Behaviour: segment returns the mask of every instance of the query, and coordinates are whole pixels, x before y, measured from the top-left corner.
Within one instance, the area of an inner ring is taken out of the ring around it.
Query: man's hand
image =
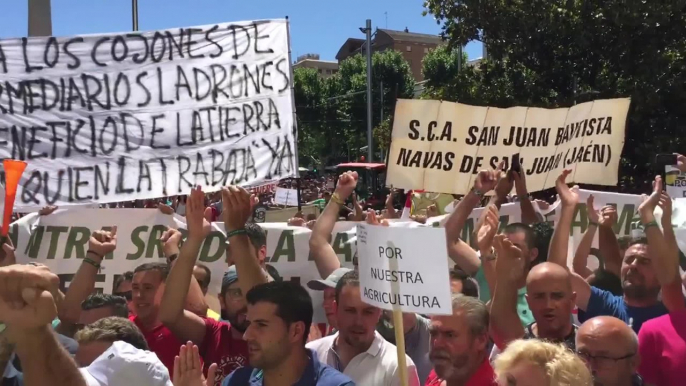
[[[203,375],[203,366],[201,365],[198,347],[189,341],[186,345],[182,345],[180,351],[179,355],[175,357],[173,373],[174,386],[213,386],[217,367],[215,363],[209,367],[207,381]]]
[[[640,216],[641,220],[644,224],[654,221],[654,209],[658,206],[662,193],[662,180],[661,176],[656,176],[653,185],[653,190],[650,196],[643,195],[643,201],[638,208],[638,212]]]
[[[574,208],[579,201],[578,186],[574,186],[574,187],[570,189],[566,182],[566,179],[569,174],[571,174],[571,170],[563,170],[559,177],[557,178],[555,187],[563,207],[568,207]]]
[[[117,239],[117,228],[118,227],[114,226],[111,231],[107,231],[103,230],[94,231],[91,236],[89,242],[89,250],[94,252],[98,258],[102,259],[106,255],[112,252],[116,249]]]
[[[618,216],[616,207],[609,205],[607,205],[600,210],[600,217],[599,222],[600,226],[608,228],[612,227],[616,224],[618,220]]]
[[[174,210],[169,206],[165,204],[159,203],[158,206],[158,210],[162,213],[166,215],[172,215],[174,214]]]
[[[482,225],[479,229],[477,236],[477,245],[482,255],[490,255],[492,252],[494,238],[497,233],[499,224],[499,215],[497,207],[494,205],[489,205],[486,209],[488,212]]]
[[[678,168],[682,173],[686,172],[686,158],[684,155],[678,154],[677,155],[677,166]]]
[[[549,209],[550,205],[547,201],[542,200],[538,199],[535,199],[534,202],[541,210],[545,210]]]
[[[497,253],[496,268],[496,272],[499,282],[502,280],[507,280],[514,283],[524,277],[525,273],[526,260],[524,259],[522,251],[503,235],[496,235],[494,241],[494,247]]]
[[[523,172],[520,174],[519,172],[513,171],[510,172],[513,180],[514,180],[515,190],[518,197],[524,197],[528,196],[528,190],[526,184],[526,175],[523,169],[519,169]]]
[[[366,220],[367,224],[372,225],[379,226],[377,225],[384,226],[389,226],[389,224],[387,220],[383,220],[379,221],[375,211],[371,209],[369,209],[367,213]]]
[[[289,226],[304,227],[306,224],[306,220],[300,217],[292,217],[294,218],[290,218],[287,223]]]
[[[662,210],[662,216],[661,220],[663,227],[667,226],[671,227],[672,225],[671,219],[673,211],[672,208],[672,200],[670,196],[664,192],[661,192],[660,199],[658,205]]]
[[[178,230],[173,228],[169,228],[161,235],[160,240],[163,244],[163,251],[164,255],[168,258],[173,255],[178,255],[180,252],[180,245],[182,238],[182,233]]]
[[[204,218],[205,204],[205,195],[200,186],[199,186],[192,189],[187,201],[186,208],[186,220],[189,238],[199,239],[203,239],[208,236],[211,231],[211,224]]]
[[[59,286],[59,278],[44,266],[20,265],[13,265],[6,267],[0,268],[0,319],[11,328],[10,339],[21,333],[26,333],[50,324],[57,316],[57,308],[52,293],[56,293]]]
[[[599,212],[595,210],[594,205],[594,197],[591,193],[588,198],[586,204],[586,209],[590,224],[591,223],[599,224],[600,219]]]
[[[4,267],[16,264],[16,259],[15,250],[12,244],[12,242],[9,236],[7,236],[4,242],[0,251],[0,267]]]
[[[497,197],[499,198],[501,202],[506,202],[507,197],[510,193],[514,187],[514,180],[512,176],[512,172],[505,173],[499,172],[496,176],[498,180],[496,185],[494,189]],[[502,167],[504,167],[504,162],[501,162],[497,170],[502,170]]]
[[[223,215],[226,231],[229,232],[244,228],[253,211],[253,207],[257,204],[258,200],[256,196],[252,195],[243,188],[235,186],[230,186],[222,190],[223,208]]]
[[[51,214],[57,210],[59,208],[56,206],[46,206],[42,208],[41,208],[38,213],[41,216],[46,216]]]
[[[349,171],[340,175],[335,191],[338,195],[341,200],[347,200],[353,192],[356,187],[358,180],[358,173]]]
[[[385,207],[388,214],[387,217],[394,218],[395,216],[394,200],[396,191],[394,190],[396,189],[390,189],[390,191],[388,195],[387,196],[385,203]]]
[[[503,162],[501,162],[496,170],[494,171],[483,170],[479,172],[475,180],[474,185],[474,189],[478,190],[482,195],[494,189],[500,179],[502,171]]]

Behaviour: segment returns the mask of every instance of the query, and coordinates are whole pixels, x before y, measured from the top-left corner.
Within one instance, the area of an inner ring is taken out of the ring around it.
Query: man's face
[[[74,358],[77,363],[80,367],[86,367],[88,366],[108,349],[111,347],[112,343],[108,342],[94,341],[96,342],[84,343],[80,343]]]
[[[329,325],[336,327],[336,323],[335,302],[335,289],[331,288],[327,288],[323,290],[323,299],[322,306],[325,312],[326,317]]]
[[[631,298],[644,298],[657,297],[660,290],[660,285],[657,279],[651,262],[651,258],[648,253],[648,247],[644,244],[636,244],[629,247],[626,251],[622,265],[621,272],[622,286],[625,294]]]
[[[148,270],[139,272],[134,274],[132,286],[133,304],[133,308],[137,316],[143,319],[152,318],[156,318],[157,316],[162,295],[164,291],[164,284],[161,272],[154,270]]]
[[[519,232],[508,233],[504,235],[516,246],[523,252],[523,256],[527,258],[527,269],[530,268],[531,263],[535,260],[538,255],[538,250],[534,248],[535,249],[530,249],[527,244],[526,239],[526,233],[522,231],[517,231]]]
[[[458,280],[455,280],[451,279],[450,283],[451,289],[451,293],[454,294],[462,293],[463,288],[463,284],[462,281]]]
[[[127,300],[127,305],[129,310],[133,310],[132,293],[132,281],[125,280],[121,282],[114,292],[114,295],[124,296]]]
[[[300,323],[295,323],[289,326],[277,314],[277,307],[274,303],[259,302],[253,305],[249,305],[247,314],[248,326],[244,334],[244,338],[248,345],[249,362],[251,366],[265,370],[274,368],[281,364],[290,354],[293,347],[302,346],[304,330],[304,325]]]
[[[352,285],[345,285],[342,289],[340,293],[338,302],[334,302],[336,309],[336,317],[340,336],[346,343],[355,348],[362,351],[368,349],[374,339],[376,326],[379,320],[381,314],[381,310],[367,304],[362,301],[360,287]]]
[[[224,293],[218,296],[221,303],[222,311],[222,317],[230,322],[231,326],[241,332],[245,332],[247,327],[247,304],[237,281],[228,286],[228,287]]]
[[[548,334],[558,335],[567,333],[571,322],[571,314],[574,308],[576,300],[576,294],[572,292],[567,283],[551,276],[541,275],[534,280],[530,280],[527,286],[527,302],[537,324],[539,331]],[[563,334],[560,338],[564,338]]]
[[[637,356],[629,349],[615,338],[595,331],[585,331],[580,329],[577,335],[576,348],[579,355],[586,363],[594,378],[594,382],[596,386],[615,386],[629,384],[631,378],[637,369],[638,365]]]
[[[464,313],[460,309],[451,315],[441,316],[432,316],[430,326],[431,342],[429,357],[438,376],[444,380],[457,379],[463,379],[479,365],[480,355],[486,350],[487,339],[486,335],[476,337],[472,335]]]
[[[198,266],[195,266],[193,271],[193,275],[196,279],[196,280],[199,284],[202,291],[204,295],[206,295],[208,290],[207,286],[203,286],[203,283],[205,283],[207,278],[207,272],[202,268]]]
[[[114,316],[114,311],[113,307],[109,306],[102,307],[88,310],[82,310],[79,317],[78,325],[85,326],[93,323],[104,318]]]

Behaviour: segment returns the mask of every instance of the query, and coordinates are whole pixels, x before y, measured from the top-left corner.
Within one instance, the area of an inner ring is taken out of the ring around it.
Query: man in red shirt
[[[425,386],[463,385],[468,386],[488,386],[497,385],[494,372],[489,362],[487,349],[489,341],[489,312],[487,307],[478,299],[460,294],[453,294],[453,315],[432,316],[430,329],[431,339],[431,345],[429,357],[434,366],[434,370],[430,374],[426,381]]]
[[[257,247],[251,242],[253,236],[250,231],[244,227],[251,210],[250,196],[243,190],[232,187],[234,203],[224,202],[224,210],[230,212],[230,215],[225,214],[225,224],[229,239],[229,248],[236,265],[229,268],[222,281],[222,288],[218,298],[222,304],[222,323],[208,318],[203,318],[183,308],[188,291],[199,251],[210,229],[210,225],[204,218],[204,194],[200,188],[194,188],[187,201],[186,218],[188,237],[182,247],[169,276],[169,282],[175,285],[166,287],[160,311],[161,321],[182,341],[190,341],[197,345],[205,365],[205,373],[212,363],[217,363],[217,368],[214,380],[210,380],[207,384],[221,385],[222,380],[238,368],[248,365],[248,345],[242,338],[247,326],[246,318],[247,306],[245,298],[247,291],[260,282],[266,282],[266,275],[259,265]],[[237,268],[241,270],[241,278],[239,281]]]
[[[132,299],[135,316],[131,316],[130,320],[134,322],[143,334],[151,351],[155,353],[172,375],[175,356],[179,353],[181,342],[161,322],[159,316],[160,303],[165,286],[165,281],[169,271],[166,263],[147,263],[137,267],[134,271],[132,286]]]

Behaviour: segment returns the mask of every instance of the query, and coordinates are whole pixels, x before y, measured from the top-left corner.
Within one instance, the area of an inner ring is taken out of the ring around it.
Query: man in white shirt
[[[381,310],[362,301],[359,283],[359,274],[355,271],[344,274],[336,285],[334,306],[339,330],[336,334],[308,343],[307,347],[317,353],[320,361],[333,367],[351,378],[359,385],[397,386],[401,384],[398,367],[396,346],[388,342],[375,330],[381,314]],[[416,386],[420,385],[415,364],[407,355],[406,358],[409,386]]]

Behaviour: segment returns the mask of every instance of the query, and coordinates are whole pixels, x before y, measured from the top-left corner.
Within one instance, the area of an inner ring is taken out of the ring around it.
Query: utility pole
[[[383,81],[380,81],[380,124],[383,124],[384,120],[384,92]],[[385,145],[387,144],[380,144],[381,156],[381,160],[385,159],[384,153]]]
[[[28,37],[37,36],[52,36],[51,9],[51,0],[28,0]]]
[[[367,162],[373,162],[373,153],[372,130],[372,49],[371,42],[372,28],[371,19],[367,19],[365,30],[366,36],[367,82],[367,141],[368,151]]]
[[[132,0],[132,29],[133,31],[137,31],[139,30],[138,23],[138,0]]]

